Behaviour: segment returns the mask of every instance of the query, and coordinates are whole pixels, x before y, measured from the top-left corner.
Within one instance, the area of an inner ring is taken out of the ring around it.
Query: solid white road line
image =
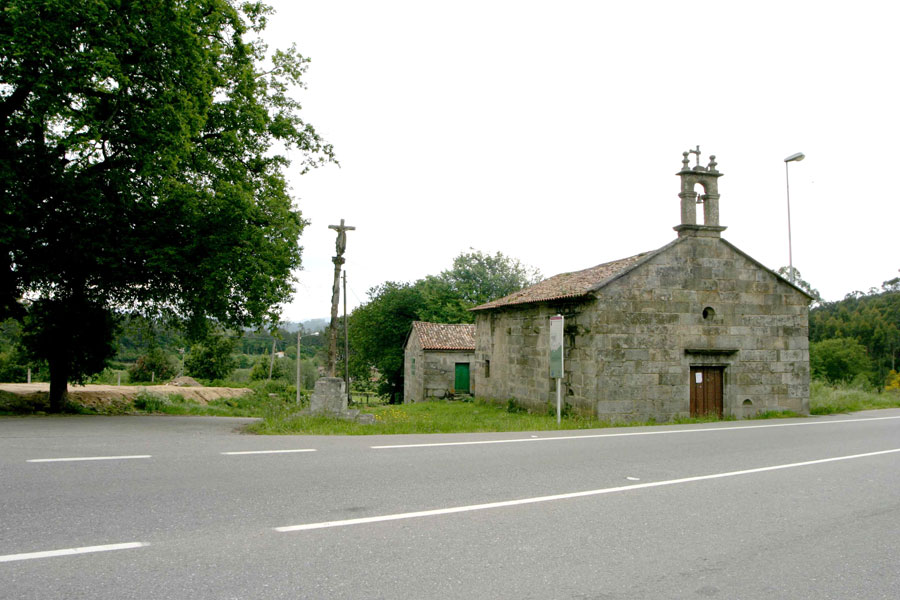
[[[855,419],[846,419],[822,421],[808,421],[792,423],[773,423],[761,425],[749,425],[684,429],[670,429],[649,431],[579,435],[538,437],[490,440],[409,444],[371,446],[372,449],[388,449],[454,446],[554,441],[603,438],[678,434],[701,433],[786,427],[841,424],[900,419],[900,416],[890,416]]]
[[[139,542],[126,543],[81,547],[29,553],[6,555],[0,556],[0,563],[52,557],[64,556],[129,549],[147,546],[150,544]]]
[[[315,449],[287,449],[283,450],[270,450],[248,451],[222,452],[221,455],[241,455],[264,454],[294,453],[313,452],[317,451]]]
[[[132,455],[130,456],[110,456],[88,457],[49,458],[39,459],[30,459],[26,461],[31,463],[54,462],[94,461],[109,460],[117,460],[136,459],[151,458],[151,455]]]
[[[764,467],[706,475],[592,490],[505,501],[395,514],[281,527],[274,528],[279,532],[290,532],[328,528],[441,515],[515,506],[599,495],[708,480],[780,470],[882,455],[900,452],[900,448],[887,450]]]

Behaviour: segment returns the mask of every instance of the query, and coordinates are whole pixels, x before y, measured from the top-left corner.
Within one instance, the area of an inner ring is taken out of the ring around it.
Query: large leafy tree
[[[292,207],[283,173],[289,162],[275,150],[296,147],[304,170],[333,158],[331,147],[298,115],[299,105],[292,91],[300,86],[307,61],[293,49],[266,57],[267,49],[257,38],[270,11],[262,3],[216,0],[6,0],[0,11],[0,280],[0,316],[25,317],[25,338],[32,356],[48,360],[51,372],[51,406],[61,409],[68,381],[77,381],[99,368],[110,354],[114,314],[125,311],[171,315],[197,325],[211,319],[235,328],[275,318],[273,307],[291,295],[291,271],[301,263],[297,241],[305,222]]]
[[[386,282],[368,291],[369,302],[353,311],[350,316],[348,333],[351,347],[351,372],[358,378],[368,379],[369,368],[375,367],[379,374],[378,392],[396,399],[402,390],[404,353],[403,344],[412,322],[418,319],[424,304],[421,294],[415,285],[392,282]]]
[[[469,253],[462,253],[454,259],[452,268],[442,272],[440,278],[448,284],[468,307],[473,307],[510,294],[523,288],[539,282],[543,278],[539,270],[522,264],[518,259],[506,256],[499,252],[493,255],[470,249]]]
[[[493,255],[471,249],[455,257],[451,268],[443,271],[438,275],[430,275],[415,284],[423,299],[423,306],[419,313],[419,320],[443,323],[474,323],[474,314],[469,310],[476,306],[507,295],[540,281],[543,277],[538,269],[524,265],[517,259],[506,256],[500,252]]]

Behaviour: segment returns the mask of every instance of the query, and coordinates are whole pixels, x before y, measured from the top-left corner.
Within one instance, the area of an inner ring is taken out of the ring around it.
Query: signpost
[[[550,317],[550,377],[556,379],[557,404],[557,419],[558,425],[561,424],[561,380],[564,374],[564,340],[563,336],[564,326],[564,317],[561,315]]]

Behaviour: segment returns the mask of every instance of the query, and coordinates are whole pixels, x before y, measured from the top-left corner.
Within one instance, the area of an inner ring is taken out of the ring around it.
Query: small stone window
[[[490,375],[490,360],[485,359],[484,364],[484,377],[489,379]]]
[[[417,359],[413,358],[411,360],[411,374],[414,375],[415,375],[416,360]]]
[[[715,310],[711,307],[708,306],[703,309],[702,314],[703,319],[708,321],[712,320],[715,316]]]

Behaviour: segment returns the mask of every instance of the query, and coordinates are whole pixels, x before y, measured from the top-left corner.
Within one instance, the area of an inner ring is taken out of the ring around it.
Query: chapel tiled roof
[[[586,295],[599,287],[608,280],[626,271],[651,253],[643,253],[634,256],[602,264],[580,271],[558,274],[529,287],[499,299],[477,306],[471,310],[479,310],[546,301],[580,297]]]
[[[446,324],[415,321],[412,325],[418,336],[423,348],[427,350],[475,350],[475,324]]]

